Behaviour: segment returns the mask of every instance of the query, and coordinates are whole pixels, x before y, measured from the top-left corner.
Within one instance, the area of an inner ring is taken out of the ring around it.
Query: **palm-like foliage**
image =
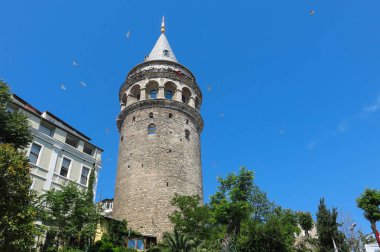
[[[192,240],[190,239],[188,235],[182,233],[174,229],[174,233],[169,233],[165,235],[164,240],[166,244],[169,248],[171,252],[189,252],[194,248],[194,244]]]

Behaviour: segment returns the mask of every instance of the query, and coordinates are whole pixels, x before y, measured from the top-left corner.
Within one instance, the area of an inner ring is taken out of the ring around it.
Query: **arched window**
[[[157,97],[157,90],[151,90],[149,94],[149,98],[152,99],[156,99]]]
[[[166,90],[165,93],[165,98],[168,99],[172,99],[173,97],[173,92],[170,90]]]
[[[155,124],[149,124],[148,129],[148,135],[155,135],[156,133],[156,128]]]
[[[127,102],[127,96],[124,92],[124,95],[122,97],[121,104],[122,108],[126,106]]]
[[[166,82],[164,86],[164,94],[166,99],[173,99],[176,91],[177,89],[177,85],[172,82]]]
[[[188,104],[191,96],[191,92],[188,88],[184,87],[182,91],[182,102],[186,103],[187,104]]]
[[[200,103],[199,102],[199,98],[197,97],[195,97],[195,108],[198,109],[199,109]]]
[[[169,118],[172,118],[173,114],[172,116],[172,113],[169,113]]]
[[[149,118],[153,118],[154,116],[153,112],[150,112],[149,114]]]
[[[152,99],[157,99],[157,97],[159,86],[158,82],[154,81],[151,81],[147,83],[145,87],[146,95],[147,98]]]
[[[141,96],[140,95],[141,91],[140,90],[140,86],[137,84],[133,86],[130,91],[130,99],[132,99],[132,103],[139,101]]]
[[[190,131],[186,129],[185,132],[185,137],[188,141],[190,138]]]

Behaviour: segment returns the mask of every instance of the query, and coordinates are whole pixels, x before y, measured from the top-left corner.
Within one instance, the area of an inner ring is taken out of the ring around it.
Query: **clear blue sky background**
[[[280,0],[242,1],[71,1],[64,0],[46,1],[14,1],[1,1],[0,44],[0,77],[10,84],[14,92],[41,110],[48,110],[91,137],[94,143],[104,148],[103,165],[98,186],[98,197],[113,197],[116,170],[118,135],[115,120],[119,111],[118,90],[128,71],[149,53],[160,33],[161,16],[165,14],[167,22],[167,36],[179,61],[193,71],[203,92],[202,114],[205,122],[205,128],[202,134],[202,156],[205,199],[214,193],[217,187],[216,176],[223,176],[244,166],[255,171],[255,182],[277,203],[284,207],[315,213],[320,198],[325,196],[328,207],[334,206],[351,216],[365,231],[369,230],[360,210],[356,208],[355,200],[366,187],[379,188],[380,154],[380,14],[380,2],[376,0],[313,1],[309,0],[288,1]],[[80,81],[86,82],[87,87],[81,87]],[[310,10],[316,10],[313,16],[309,15]],[[67,90],[59,88],[63,82]],[[74,59],[79,66],[71,65]]]

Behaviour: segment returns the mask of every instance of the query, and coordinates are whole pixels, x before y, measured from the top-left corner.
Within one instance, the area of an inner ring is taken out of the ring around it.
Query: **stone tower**
[[[160,240],[164,232],[173,230],[167,215],[174,211],[170,203],[175,194],[188,195],[199,195],[203,200],[202,175],[200,145],[200,134],[203,128],[203,122],[200,112],[202,94],[192,73],[184,66],[178,62],[165,35],[165,27],[163,21],[160,35],[152,51],[145,58],[144,62],[137,65],[129,72],[119,91],[121,110],[117,120],[117,125],[120,135],[118,161],[118,168],[115,191],[113,217],[119,219],[127,219],[129,226],[145,235],[155,236]]]

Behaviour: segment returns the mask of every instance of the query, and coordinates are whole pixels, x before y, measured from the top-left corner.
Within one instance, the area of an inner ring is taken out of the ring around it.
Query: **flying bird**
[[[75,67],[79,66],[78,65],[77,61],[75,60],[73,60],[72,65]]]
[[[66,90],[66,88],[64,84],[62,82],[61,86],[61,90]]]
[[[87,86],[85,82],[81,81],[80,82],[80,83],[82,87],[86,87]]]
[[[208,85],[207,89],[209,93],[211,90],[211,85]]]
[[[315,10],[310,10],[309,12],[310,16],[313,16],[315,14]]]
[[[129,39],[131,35],[131,33],[128,29],[128,32],[126,34],[127,39]]]

